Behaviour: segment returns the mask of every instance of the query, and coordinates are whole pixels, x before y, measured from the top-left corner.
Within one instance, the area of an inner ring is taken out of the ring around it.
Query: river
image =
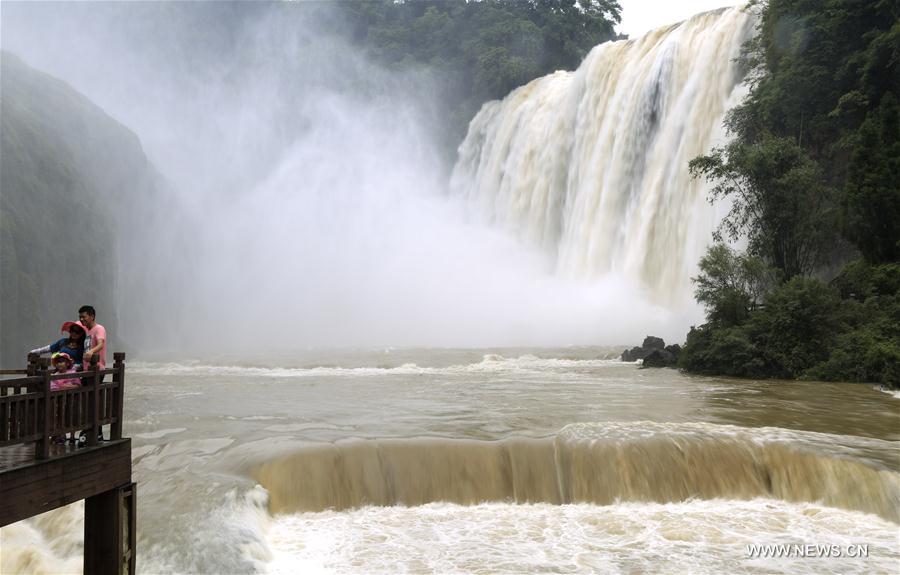
[[[134,475],[138,485],[138,571],[144,573],[195,572],[346,573],[635,573],[646,572],[753,573],[898,572],[900,561],[900,397],[863,385],[810,382],[751,381],[692,376],[619,362],[610,348],[553,349],[310,351],[233,361],[133,362],[128,365],[125,433],[133,438]],[[3,572],[80,572],[82,505],[76,504],[3,529]],[[748,546],[760,544],[832,546],[842,557],[751,558]]]

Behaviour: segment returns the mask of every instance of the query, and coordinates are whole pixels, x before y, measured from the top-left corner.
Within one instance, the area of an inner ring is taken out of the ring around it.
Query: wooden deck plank
[[[0,469],[0,527],[109,490],[131,483],[131,439],[122,439],[102,443],[94,447],[52,446],[56,451],[48,460],[33,460],[33,446],[12,446],[0,450],[10,452],[0,456],[10,466]],[[22,447],[28,448],[30,457],[26,458],[22,452]]]

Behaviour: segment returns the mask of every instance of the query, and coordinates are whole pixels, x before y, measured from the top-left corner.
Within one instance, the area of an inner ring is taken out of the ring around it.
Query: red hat
[[[61,329],[62,332],[70,332],[73,326],[78,328],[86,334],[88,331],[83,324],[79,321],[73,322],[69,321],[62,324]]]

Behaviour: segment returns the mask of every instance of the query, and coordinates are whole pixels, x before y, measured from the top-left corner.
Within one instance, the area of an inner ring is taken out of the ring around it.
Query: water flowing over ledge
[[[656,30],[634,40],[605,43],[595,48],[575,72],[557,72],[517,89],[502,101],[487,103],[472,121],[453,174],[452,187],[491,221],[511,230],[528,243],[544,249],[554,257],[558,275],[589,279],[612,273],[640,281],[659,304],[680,303],[689,293],[689,277],[711,237],[715,221],[714,210],[706,203],[704,183],[690,180],[687,162],[707,150],[722,136],[721,120],[739,88],[742,73],[735,59],[752,31],[752,18],[739,8],[703,13],[679,24]]]
[[[639,423],[569,425],[551,439],[510,439],[496,442],[441,439],[354,441],[314,447],[259,465],[251,474],[269,493],[270,512],[279,513],[348,509],[365,506],[416,506],[438,501],[469,505],[490,501],[561,504],[586,503],[605,505],[621,502],[675,502],[696,499],[736,499],[773,498],[793,502],[817,502],[829,506],[875,514],[900,523],[900,473],[885,463],[864,457],[870,446],[893,442],[858,438],[858,445],[833,447],[828,435],[771,428],[753,429],[705,424],[667,424]],[[898,445],[887,445],[895,453]]]

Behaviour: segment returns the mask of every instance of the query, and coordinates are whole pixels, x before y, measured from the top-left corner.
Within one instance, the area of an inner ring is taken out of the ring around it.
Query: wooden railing
[[[88,446],[98,444],[98,436],[103,425],[110,424],[110,439],[122,439],[125,353],[115,353],[113,368],[100,370],[95,355],[88,369],[75,373],[51,373],[47,359],[29,355],[29,367],[24,370],[4,370],[1,375],[25,375],[17,378],[0,380],[0,447],[35,442],[35,457],[42,460],[50,456],[51,438],[70,432],[86,431]],[[81,387],[52,391],[51,384],[54,380],[81,378]],[[111,375],[111,381],[103,381],[107,375]]]

